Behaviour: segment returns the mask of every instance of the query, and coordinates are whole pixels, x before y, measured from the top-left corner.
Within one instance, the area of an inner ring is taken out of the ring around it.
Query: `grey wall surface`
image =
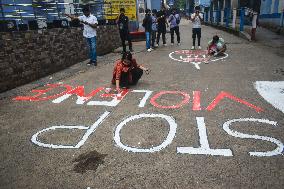
[[[82,30],[79,28],[53,28],[55,29],[6,33],[0,33],[0,92],[2,92],[27,83],[63,69],[77,63],[88,59],[88,47],[86,42],[82,35]],[[98,55],[106,54],[119,47],[121,43],[120,40],[118,30],[116,26],[100,26],[97,30],[98,35],[97,38],[97,49]]]

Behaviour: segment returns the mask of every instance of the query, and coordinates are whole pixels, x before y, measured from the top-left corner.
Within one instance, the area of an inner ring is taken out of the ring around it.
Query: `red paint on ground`
[[[232,100],[245,105],[249,107],[254,109],[255,111],[259,112],[264,111],[263,109],[248,102],[239,98],[238,98],[227,92],[221,91],[217,96],[206,109],[206,110],[211,111],[219,104],[222,99],[227,98],[231,99]]]
[[[158,93],[151,98],[150,103],[154,106],[158,108],[167,109],[175,109],[179,108],[188,103],[189,103],[190,96],[186,93],[179,91],[162,91]],[[164,106],[157,103],[156,100],[161,96],[166,94],[175,94],[183,96],[183,101],[178,104],[170,106]]]

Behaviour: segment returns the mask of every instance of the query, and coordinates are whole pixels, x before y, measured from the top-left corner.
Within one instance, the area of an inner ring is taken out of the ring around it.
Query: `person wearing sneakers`
[[[97,66],[97,50],[96,52],[97,42],[97,34],[96,30],[98,23],[97,18],[93,15],[92,15],[90,10],[88,6],[86,6],[82,8],[83,15],[78,17],[65,14],[67,16],[73,20],[78,20],[82,23],[84,24],[84,28],[83,35],[86,39],[89,46],[89,50],[90,62],[87,63],[87,65],[92,65]]]
[[[152,11],[152,25],[151,40],[151,45],[152,47],[151,48],[153,49],[158,46],[157,45],[155,42],[156,42],[157,30],[157,11],[158,10],[154,9]]]
[[[180,45],[180,36],[179,27],[180,19],[181,19],[179,15],[176,11],[176,9],[172,9],[172,11],[171,15],[170,15],[168,20],[170,24],[171,41],[171,45],[174,45],[174,33],[176,33],[178,45]]]
[[[201,23],[203,20],[203,16],[201,12],[200,14],[200,8],[201,7],[197,6],[195,8],[195,14],[194,12],[191,16],[191,20],[193,24],[192,29],[192,33],[193,45],[191,49],[192,50],[196,49],[195,48],[196,37],[197,35],[198,43],[198,49],[201,49],[200,43],[201,37]]]
[[[154,49],[151,48],[151,38],[152,26],[152,22],[151,11],[148,9],[146,9],[145,14],[146,12],[145,17],[143,20],[143,24],[141,25],[145,28],[146,42],[146,48],[148,52],[150,52]]]

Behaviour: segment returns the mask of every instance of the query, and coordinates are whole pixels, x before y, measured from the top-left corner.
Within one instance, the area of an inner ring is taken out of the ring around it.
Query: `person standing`
[[[178,45],[180,45],[180,36],[179,27],[180,19],[181,19],[179,15],[176,11],[176,9],[172,9],[172,12],[168,19],[170,24],[171,41],[171,45],[174,45],[174,33],[176,33]]]
[[[193,24],[192,31],[193,46],[192,46],[191,50],[194,50],[195,48],[196,37],[197,35],[198,43],[198,49],[202,49],[200,45],[201,35],[201,23],[203,20],[203,16],[201,12],[200,14],[200,8],[201,7],[197,6],[195,8],[195,14],[194,12],[191,16],[191,20]]]
[[[158,29],[157,40],[157,44],[159,47],[159,42],[161,34],[162,34],[163,45],[166,46],[167,46],[166,41],[166,29],[168,26],[167,20],[166,17],[166,11],[164,7],[162,7],[162,11],[161,9],[157,14]]]
[[[151,11],[148,9],[146,9],[145,14],[146,12],[145,17],[143,20],[143,24],[141,25],[145,28],[146,42],[146,48],[148,52],[150,52],[154,49],[151,48],[151,38],[152,26],[152,22]]]
[[[256,40],[256,35],[257,23],[258,13],[255,11],[254,11],[250,14],[252,14],[252,23],[251,36],[251,40]]]
[[[123,50],[123,52],[126,52],[126,46],[125,42],[126,40],[128,41],[129,49],[132,53],[133,51],[132,46],[132,42],[130,36],[128,27],[129,21],[128,17],[125,14],[125,9],[123,8],[120,9],[120,14],[117,18],[116,22],[119,28],[120,37],[122,42]]]
[[[152,11],[152,28],[151,39],[152,41],[151,44],[153,50],[156,46],[157,48],[157,44],[154,42],[156,42],[157,32],[157,11],[158,10],[154,9]]]
[[[90,12],[90,10],[88,6],[86,6],[82,9],[83,15],[84,16],[81,16],[77,17],[66,14],[64,14],[73,20],[77,19],[78,20],[82,23],[84,24],[84,28],[83,35],[87,40],[89,47],[90,52],[89,57],[90,55],[90,62],[86,64],[88,65],[92,65],[97,66],[97,61],[96,42],[96,38],[97,34],[96,30],[98,23],[97,18],[93,15]]]

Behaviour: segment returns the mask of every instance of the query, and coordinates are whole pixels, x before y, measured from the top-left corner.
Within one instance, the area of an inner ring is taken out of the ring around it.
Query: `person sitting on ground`
[[[143,72],[144,70],[148,76],[149,72],[149,69],[137,64],[136,60],[133,58],[131,52],[126,52],[122,54],[122,59],[116,61],[113,73],[112,84],[116,85],[116,89],[118,93],[119,92],[121,88],[129,88],[129,86],[134,85],[136,85],[143,74]]]
[[[216,35],[212,37],[214,38],[208,42],[208,54],[211,55],[216,56],[221,54],[225,52],[226,50],[226,46],[225,42],[223,38],[219,38],[219,37],[220,36]]]

